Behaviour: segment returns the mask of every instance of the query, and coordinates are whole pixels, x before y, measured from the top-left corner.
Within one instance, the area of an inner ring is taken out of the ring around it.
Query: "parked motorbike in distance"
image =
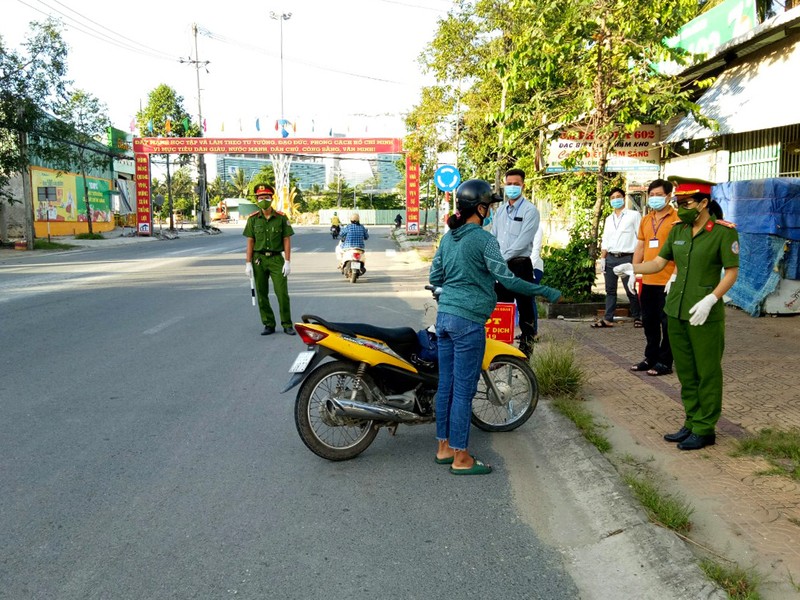
[[[340,269],[345,278],[349,280],[351,283],[355,283],[359,277],[365,274],[366,270],[364,261],[365,251],[363,248],[352,247],[342,249]]]
[[[352,459],[369,447],[383,426],[394,435],[400,424],[414,425],[435,422],[435,397],[438,385],[438,372],[435,331],[433,327],[418,331],[410,327],[384,328],[365,323],[333,323],[313,315],[302,315],[302,322],[293,326],[308,349],[300,352],[290,368],[291,377],[282,394],[300,384],[295,403],[295,424],[302,441],[312,452],[325,459],[336,461]],[[492,432],[512,431],[525,423],[532,416],[538,401],[538,383],[525,355],[513,346],[487,338],[477,393],[473,401],[471,421],[477,428]]]
[[[340,226],[338,225],[332,225],[330,228],[330,232],[332,236],[332,239],[337,240],[340,234]]]

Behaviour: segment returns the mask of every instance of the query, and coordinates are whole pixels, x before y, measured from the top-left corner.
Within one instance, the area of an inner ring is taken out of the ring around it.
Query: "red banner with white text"
[[[406,223],[406,230],[407,234],[418,234],[420,226],[419,194],[420,186],[420,169],[419,165],[413,163],[408,155],[406,157],[406,210],[407,214]]]

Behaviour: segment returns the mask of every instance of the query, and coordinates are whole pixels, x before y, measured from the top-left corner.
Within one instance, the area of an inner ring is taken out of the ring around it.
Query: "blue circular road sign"
[[[461,176],[457,168],[451,165],[443,165],[437,169],[434,175],[435,185],[441,190],[445,192],[451,192],[455,191],[461,181]]]

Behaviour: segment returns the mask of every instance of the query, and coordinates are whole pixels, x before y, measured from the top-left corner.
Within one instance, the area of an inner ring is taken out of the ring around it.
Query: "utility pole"
[[[203,229],[209,221],[209,211],[207,194],[206,175],[206,168],[203,153],[197,154],[198,160],[198,207],[197,224],[198,228]],[[197,24],[192,24],[192,31],[194,36],[195,54],[195,59],[188,58],[186,59],[181,58],[178,62],[194,65],[196,70],[198,113],[199,135],[203,137],[203,122],[201,102],[200,71],[201,66],[205,68],[211,61],[199,61],[197,34],[198,32]]]
[[[23,191],[24,221],[24,225],[25,237],[28,250],[33,250],[35,239],[34,210],[30,176],[28,153],[28,140],[26,131],[19,131],[19,144],[22,155],[26,157],[25,162],[21,170]]]

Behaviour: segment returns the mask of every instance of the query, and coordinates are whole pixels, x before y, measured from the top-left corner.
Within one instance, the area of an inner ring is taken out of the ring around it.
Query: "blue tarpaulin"
[[[721,205],[725,220],[735,223],[740,239],[740,267],[737,282],[727,294],[734,305],[738,306],[753,316],[759,316],[766,298],[776,290],[781,279],[800,279],[800,201],[800,178],[771,178],[767,179],[718,183],[713,188],[712,197]]]
[[[788,243],[786,239],[778,236],[753,234],[739,232],[740,252],[740,263],[737,281],[727,294],[733,304],[739,307],[752,316],[760,316],[763,303],[766,298],[775,291],[781,279],[780,266],[785,256],[785,247]]]
[[[768,179],[728,182],[719,183],[713,187],[712,198],[719,203],[723,211],[725,220],[733,222],[740,233],[765,234],[777,236],[800,242],[800,178],[770,178]]]

